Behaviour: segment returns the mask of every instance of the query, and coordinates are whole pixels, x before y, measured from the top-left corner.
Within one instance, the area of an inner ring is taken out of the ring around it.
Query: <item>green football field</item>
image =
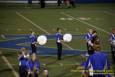
[[[56,5],[45,5],[48,6],[44,9],[40,9],[39,7],[40,6],[36,4],[31,6],[22,4],[0,4],[0,33],[1,37],[0,38],[0,42],[11,40],[13,39],[8,39],[2,36],[10,34],[17,34],[15,35],[22,34],[30,34],[31,31],[35,31],[37,34],[38,35],[44,34],[47,35],[54,35],[56,32],[56,28],[58,27],[62,28],[63,34],[66,33],[70,33],[74,35],[82,35],[87,33],[90,28],[94,29],[98,32],[99,38],[100,36],[102,46],[102,50],[108,52],[108,56],[111,63],[111,57],[109,43],[108,39],[109,35],[109,32],[111,32],[112,28],[115,28],[115,4],[78,4],[77,3],[76,8],[68,8],[62,5],[61,7],[57,7]],[[70,71],[76,69],[78,65],[80,65],[83,61],[84,59],[79,55],[73,55],[69,56],[63,56],[63,59],[60,61],[59,62],[56,58],[56,56],[39,56],[39,57],[41,64],[41,70],[43,65],[46,64],[47,69],[48,67],[50,77],[81,77],[81,73],[79,72],[74,72]],[[18,72],[18,61],[17,57],[18,53],[16,53],[20,50],[10,48],[6,48],[0,47],[0,52],[2,52],[0,60],[0,77],[14,77],[16,76],[11,69],[7,64],[8,63],[13,67],[14,71],[16,71],[16,75]],[[72,50],[81,50],[81,52],[84,50],[86,50],[86,46],[84,38],[76,37],[70,43],[66,43],[67,46],[64,45],[63,49]],[[55,39],[51,39],[53,40],[48,40],[48,43],[44,46],[47,47],[56,48],[55,41]],[[24,46],[29,46],[28,43],[27,43],[20,44]],[[115,69],[113,65],[112,66],[113,71]],[[40,71],[40,77],[41,77],[42,72]],[[7,58],[8,62],[7,61],[5,61]]]

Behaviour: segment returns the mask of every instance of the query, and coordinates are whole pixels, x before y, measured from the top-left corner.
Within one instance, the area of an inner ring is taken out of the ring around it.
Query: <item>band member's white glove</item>
[[[32,74],[33,73],[29,70],[28,69],[28,74]]]
[[[92,67],[91,69],[90,67],[89,71],[89,75],[92,76],[95,74],[92,72],[94,72]]]
[[[56,41],[59,43],[62,41],[59,39]]]
[[[43,72],[43,75],[46,76],[48,75],[48,70],[45,69]]]
[[[112,44],[115,48],[115,40],[114,41],[113,39]]]
[[[91,46],[93,46],[93,44],[89,39],[88,44]]]

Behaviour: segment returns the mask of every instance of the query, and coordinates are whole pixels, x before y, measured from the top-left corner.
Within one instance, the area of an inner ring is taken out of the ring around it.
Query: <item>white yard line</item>
[[[48,34],[50,34],[50,33],[46,31],[46,30],[42,28],[38,25],[26,17],[21,14],[22,13],[16,12],[16,14],[30,23],[35,27]]]
[[[16,12],[16,14],[30,23],[35,27],[39,29],[47,34],[52,34],[50,33],[35,23],[20,13],[18,12]],[[68,45],[64,43],[62,44],[72,50],[75,50],[73,48]]]
[[[104,13],[108,15],[115,16],[115,14],[108,11],[104,11]]]
[[[18,73],[17,73],[11,64],[8,60],[2,53],[0,50],[0,54],[2,58],[7,65],[12,71],[12,72],[15,77],[19,77]]]
[[[66,15],[64,16],[70,17],[76,20],[89,26],[101,31],[107,34],[109,34],[109,32],[101,28],[95,26],[87,22],[81,20],[72,16],[71,15],[64,12],[61,12],[61,14]]]

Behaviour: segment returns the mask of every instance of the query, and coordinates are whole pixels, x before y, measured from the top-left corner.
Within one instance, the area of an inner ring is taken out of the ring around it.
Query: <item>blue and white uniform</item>
[[[26,66],[28,59],[26,55],[22,55],[24,56],[20,56],[19,61],[19,66],[21,66],[25,67],[26,70]]]
[[[93,38],[93,34],[87,33],[85,37],[87,43],[90,45],[89,40],[91,42]]]
[[[115,39],[115,34],[111,33],[110,36],[110,40],[111,44],[114,43]]]
[[[61,40],[63,40],[63,35],[60,33],[56,33],[56,39],[57,49],[58,53],[57,51],[58,60],[61,60],[62,52],[62,44]]]
[[[26,55],[23,55],[19,57],[19,77],[27,77],[27,65],[28,59]]]
[[[30,38],[30,42],[31,44],[35,44],[37,41],[37,37],[34,35],[30,35],[29,38]]]
[[[110,41],[111,47],[111,51],[113,62],[114,64],[115,62],[115,34],[111,33],[110,36]]]
[[[90,74],[93,76],[99,76],[99,77],[103,76],[102,71],[105,70],[110,69],[110,63],[108,61],[107,55],[103,53],[99,52],[95,52],[93,55],[89,56],[89,57],[86,62],[85,66],[85,70],[89,70],[94,71]],[[97,73],[98,73],[100,71],[101,74],[94,74]],[[97,71],[98,72],[96,72],[96,71]]]
[[[31,60],[29,61],[28,61],[27,65],[28,73],[28,77],[38,77],[38,76],[40,69],[40,62],[37,60],[33,61]]]
[[[63,35],[60,33],[56,33],[56,41],[57,43],[61,43],[61,40],[63,40]]]
[[[87,46],[88,55],[90,55],[94,53],[93,49],[92,45],[93,46],[92,40],[93,38],[93,34],[87,33],[85,37]]]
[[[34,70],[35,67],[37,72],[38,71],[40,70],[40,62],[37,60],[34,61],[34,63],[31,59],[30,61],[28,61],[27,65],[27,69],[30,71],[32,71]]]
[[[37,38],[35,35],[30,35],[30,37],[29,37],[31,45],[32,53],[36,53],[36,48],[37,50],[36,46]]]

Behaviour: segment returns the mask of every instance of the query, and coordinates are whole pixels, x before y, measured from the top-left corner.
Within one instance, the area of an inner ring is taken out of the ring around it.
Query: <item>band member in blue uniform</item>
[[[112,55],[113,63],[115,63],[115,29],[113,29],[111,34],[110,35],[110,39],[111,51]]]
[[[93,29],[89,29],[89,33],[87,33],[85,37],[86,41],[88,54],[91,55],[93,50],[93,46],[92,48],[93,44],[92,42],[93,36]]]
[[[25,48],[21,48],[20,53],[18,58],[19,62],[19,77],[27,77],[27,65],[26,65],[28,61],[28,57],[30,56],[27,56],[27,49]]]
[[[88,69],[89,71],[89,77],[104,77],[107,75],[103,74],[104,72],[103,71],[105,70],[109,70],[110,68],[110,63],[109,62],[106,54],[100,52],[101,48],[100,49],[100,45],[94,45],[94,47],[95,53],[89,56],[86,62],[85,67],[86,73]]]
[[[61,33],[61,29],[59,28],[57,28],[56,39],[57,49],[58,53],[57,51],[58,60],[61,60],[62,52],[62,48],[63,36]]]
[[[36,46],[37,40],[37,36],[36,38],[35,32],[32,32],[30,36],[29,35],[31,45],[32,53],[36,53],[37,47]]]
[[[38,59],[37,58],[36,54],[34,52],[31,56],[31,60],[27,62],[29,63],[27,63],[28,75],[30,77],[38,77],[39,75],[40,67],[40,63]]]

